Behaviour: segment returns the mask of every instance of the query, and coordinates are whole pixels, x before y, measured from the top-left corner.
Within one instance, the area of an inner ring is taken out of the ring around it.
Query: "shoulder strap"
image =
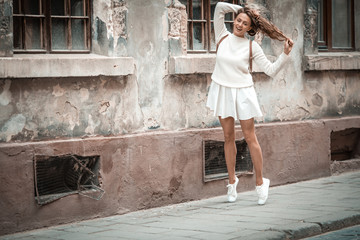
[[[218,49],[218,48],[220,44],[228,35],[228,34],[224,36],[223,36],[217,44],[216,49],[216,54]]]
[[[249,70],[251,74],[252,72],[252,40],[250,40],[249,43]]]

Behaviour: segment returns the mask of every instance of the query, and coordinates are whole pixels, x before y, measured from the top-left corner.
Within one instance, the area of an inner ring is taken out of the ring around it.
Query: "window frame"
[[[211,50],[211,27],[214,22],[214,19],[211,19],[211,0],[201,0],[201,19],[193,19],[193,0],[187,0],[186,10],[188,15],[187,24],[187,53],[201,53],[199,54],[215,53],[216,51],[215,49]],[[203,41],[202,43],[204,50],[193,50],[193,31],[194,23],[202,23],[202,37]],[[235,15],[233,12],[232,16],[232,20],[225,20],[225,24],[229,23],[232,24]],[[230,0],[235,4],[239,4],[241,0]],[[217,2],[224,2],[224,0],[221,0]]]
[[[24,0],[13,0],[18,2],[19,8],[19,13],[14,13],[13,11],[14,25],[15,25],[15,19],[19,19],[21,23],[21,26],[19,26],[21,32],[20,41],[21,49],[17,48],[13,44],[13,53],[45,53],[49,54],[56,53],[91,53],[91,7],[90,0],[83,0],[83,4],[84,16],[79,16],[71,15],[71,0],[64,0],[64,12],[65,12],[63,16],[55,15],[51,15],[51,1],[47,0],[38,0],[39,4],[39,14],[26,14],[24,7]],[[67,49],[52,49],[52,19],[65,19],[67,22],[65,42]],[[26,45],[26,30],[27,26],[25,21],[32,18],[33,19],[40,19],[40,44],[41,49],[28,49]],[[84,47],[87,49],[81,50],[72,50],[72,36],[71,23],[73,19],[79,19],[84,20]],[[15,29],[15,26],[12,28]]]
[[[351,28],[350,26],[351,36],[351,47],[346,48],[332,47],[332,0],[323,0],[319,0],[318,10],[318,14],[322,14],[322,25],[323,35],[324,41],[319,41],[319,38],[317,39],[318,49],[319,52],[340,52],[355,51],[355,7],[354,0],[350,0],[350,12],[351,10],[350,16],[350,20]],[[322,1],[323,4],[321,9],[321,1]],[[320,22],[317,23],[320,25]]]

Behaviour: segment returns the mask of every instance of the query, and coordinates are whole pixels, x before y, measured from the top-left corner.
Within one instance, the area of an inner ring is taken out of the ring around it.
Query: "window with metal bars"
[[[222,141],[207,140],[203,142],[203,176],[204,182],[215,180],[228,178],[228,174],[226,164],[224,150],[224,142]],[[242,140],[236,140],[235,142],[237,150],[236,161],[236,166],[235,170],[237,175],[253,175],[253,166],[250,153],[246,142],[243,138]]]
[[[215,52],[216,48],[214,29],[213,25],[214,21],[214,15],[215,7],[218,1],[219,0],[180,0],[181,3],[185,5],[188,17],[187,45],[188,47],[187,51],[190,53],[206,53]],[[230,13],[225,15],[225,23],[229,31],[233,31],[232,30],[234,15]],[[239,4],[241,2],[238,0],[227,0],[222,2],[227,2],[235,4]]]
[[[90,0],[13,0],[14,53],[86,53],[90,52],[91,42],[90,29],[91,25],[90,6]]]
[[[319,51],[353,51],[355,48],[355,15],[354,0],[318,0],[318,45]]]
[[[51,156],[36,155],[34,158],[34,188],[35,198],[38,204],[43,205],[72,194],[78,194],[97,200],[101,199],[105,192],[100,186],[100,182],[101,176],[99,172],[100,166],[100,156],[83,156],[73,155]]]

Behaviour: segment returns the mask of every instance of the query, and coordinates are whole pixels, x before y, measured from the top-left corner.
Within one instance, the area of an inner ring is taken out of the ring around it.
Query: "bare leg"
[[[258,186],[262,185],[263,181],[262,171],[263,169],[263,160],[261,148],[258,142],[255,132],[254,122],[254,118],[247,120],[240,120],[240,124],[246,141],[249,148],[253,164],[255,169],[256,179],[256,185]]]
[[[225,157],[229,178],[229,183],[234,185],[235,181],[235,173],[236,155],[237,151],[235,143],[235,129],[234,118],[230,117],[224,119],[220,117],[219,116],[219,120],[221,124],[223,130],[225,142],[224,147]]]

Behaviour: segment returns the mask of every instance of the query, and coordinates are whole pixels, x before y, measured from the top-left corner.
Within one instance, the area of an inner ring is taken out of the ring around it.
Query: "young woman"
[[[214,111],[214,115],[218,116],[223,130],[225,141],[224,149],[227,168],[229,176],[229,180],[227,196],[229,202],[234,202],[237,197],[237,193],[236,188],[239,180],[235,175],[236,152],[235,137],[235,121],[239,119],[243,134],[249,148],[255,170],[256,180],[256,191],[258,195],[258,204],[265,204],[268,197],[268,192],[270,183],[269,179],[263,178],[262,167],[263,169],[263,161],[262,152],[255,133],[254,122],[254,117],[261,117],[262,114],[253,85],[252,76],[249,71],[250,42],[245,36],[246,32],[253,37],[259,30],[274,39],[285,41],[284,47],[284,51],[273,64],[264,55],[262,48],[256,42],[252,42],[252,61],[256,63],[267,75],[274,76],[280,69],[287,59],[289,54],[292,49],[293,41],[285,36],[280,30],[260,15],[257,10],[253,9],[248,6],[243,7],[236,5],[223,2],[219,2],[216,6],[214,16],[214,26],[216,42],[218,46],[215,69],[212,75],[212,81],[208,94],[207,107]],[[224,21],[225,14],[233,11],[236,15],[233,24],[233,33],[230,33],[226,28]]]

